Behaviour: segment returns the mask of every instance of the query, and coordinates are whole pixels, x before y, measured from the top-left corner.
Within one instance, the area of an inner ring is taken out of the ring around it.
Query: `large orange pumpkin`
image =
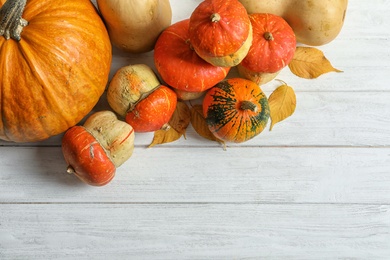
[[[18,142],[39,141],[63,132],[77,123],[90,112],[104,91],[108,80],[112,56],[111,51],[111,44],[105,27],[94,6],[89,0],[17,0],[0,0],[0,64],[0,139]]]

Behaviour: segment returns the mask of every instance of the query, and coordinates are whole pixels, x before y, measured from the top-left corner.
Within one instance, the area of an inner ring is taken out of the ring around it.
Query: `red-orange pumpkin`
[[[69,166],[67,172],[71,174],[75,174],[79,179],[88,184],[95,186],[102,186],[107,184],[115,177],[116,168],[114,164],[110,159],[105,150],[92,134],[82,126],[77,125],[70,128],[64,135],[62,141],[62,148],[65,159]]]
[[[238,70],[241,76],[252,80],[260,85],[272,80],[293,58],[296,47],[296,38],[294,32],[288,23],[281,17],[276,15],[263,13],[256,13],[249,15],[253,30],[253,36],[252,45],[247,55],[238,66]]]
[[[192,46],[189,39],[189,18],[176,23],[164,30],[158,39],[154,49],[154,62],[157,70],[164,81],[173,88],[185,91],[197,92],[201,92],[210,88],[225,78],[231,67],[219,67],[211,65],[197,55]]]
[[[90,0],[28,0],[24,7],[26,0],[0,0],[1,11],[0,28],[0,63],[0,139],[19,142],[39,141],[63,132],[77,123],[90,112],[104,91],[108,80],[112,58],[110,41],[105,27],[94,6]],[[13,30],[20,23],[26,26]],[[20,21],[20,15],[25,19]],[[13,13],[10,8],[15,8]],[[19,29],[23,31],[18,34]]]
[[[159,130],[165,127],[171,118],[176,108],[177,102],[177,96],[175,92],[167,86],[161,85],[146,97],[142,99],[136,104],[134,108],[127,112],[125,120],[129,124],[133,127],[135,132],[150,132]]]
[[[203,102],[203,113],[210,131],[218,138],[225,141],[238,143],[246,141],[256,136],[262,132],[268,121],[270,114],[270,110],[267,98],[259,86],[252,81],[241,78],[232,78],[221,82],[206,92]]]
[[[205,0],[198,5],[192,13],[190,17],[189,32],[190,41],[193,47],[200,57],[212,64],[216,66],[231,67],[237,65],[245,57],[248,52],[252,42],[252,30],[250,21],[246,9],[241,3],[236,0]]]

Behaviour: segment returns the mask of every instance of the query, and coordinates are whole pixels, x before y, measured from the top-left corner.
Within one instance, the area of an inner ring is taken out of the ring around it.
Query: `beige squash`
[[[153,50],[155,42],[162,31],[171,24],[172,16],[172,12],[169,0],[97,0],[98,8],[104,20],[113,45],[124,51],[132,53],[143,53]]]
[[[326,44],[335,39],[341,30],[343,26],[347,8],[348,0],[261,0],[239,0],[245,7],[248,13],[271,13],[283,17],[290,25],[293,29],[296,35],[297,41],[304,44],[314,46],[318,46]]]

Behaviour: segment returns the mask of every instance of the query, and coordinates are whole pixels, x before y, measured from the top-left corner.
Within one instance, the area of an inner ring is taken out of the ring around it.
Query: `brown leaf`
[[[274,90],[270,96],[268,100],[270,108],[270,115],[271,121],[270,132],[274,125],[279,122],[282,121],[290,116],[294,113],[296,106],[296,96],[293,88],[285,84],[283,84]]]
[[[190,110],[187,105],[183,102],[179,101],[177,105],[173,115],[168,124],[170,128],[158,130],[154,132],[154,137],[152,143],[148,146],[149,148],[159,144],[162,144],[172,142],[178,140],[181,136],[185,136],[186,130],[189,124],[191,119],[191,115]]]
[[[184,134],[181,134],[174,129],[175,128],[170,127],[169,129],[165,130],[158,130],[154,132],[154,137],[152,142],[148,147],[150,148],[156,145],[161,144],[172,142],[178,140]]]
[[[203,110],[202,105],[194,105],[191,110],[191,123],[196,132],[201,136],[209,140],[218,142],[224,145],[224,149],[226,149],[226,147],[225,142],[215,137],[209,129],[207,125],[206,121],[203,115]]]
[[[333,67],[328,59],[324,55],[322,51],[313,47],[306,47],[298,46],[296,49],[293,60],[288,65],[292,73],[299,77],[309,79],[313,79],[318,77],[326,73],[331,72],[343,72]]]
[[[176,108],[172,117],[169,122],[169,125],[173,128],[179,133],[184,135],[185,137],[185,133],[187,128],[190,123],[191,117],[191,113],[189,108],[185,102],[179,101],[177,104]]]

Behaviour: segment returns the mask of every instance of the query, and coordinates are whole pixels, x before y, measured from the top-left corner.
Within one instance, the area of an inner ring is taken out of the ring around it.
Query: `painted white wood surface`
[[[237,145],[229,144],[225,152],[219,144],[202,139],[189,127],[186,139],[152,148],[146,148],[152,139],[152,134],[140,134],[136,136],[136,147],[133,157],[118,169],[116,178],[109,185],[100,188],[85,186],[73,176],[66,174],[60,146],[61,135],[40,143],[22,144],[0,142],[0,259],[390,259],[390,78],[389,18],[390,0],[364,1],[350,1],[345,24],[338,38],[329,44],[320,47],[333,65],[345,72],[326,74],[315,80],[300,79],[285,69],[278,77],[295,88],[297,96],[297,109],[293,116],[275,126],[272,132],[266,131],[251,141]],[[130,55],[115,50],[111,76],[119,67],[132,63],[145,63],[153,67],[152,54]],[[200,0],[171,0],[175,22],[187,18]],[[269,95],[278,84],[275,80],[262,88]],[[103,97],[96,110],[108,108]]]

